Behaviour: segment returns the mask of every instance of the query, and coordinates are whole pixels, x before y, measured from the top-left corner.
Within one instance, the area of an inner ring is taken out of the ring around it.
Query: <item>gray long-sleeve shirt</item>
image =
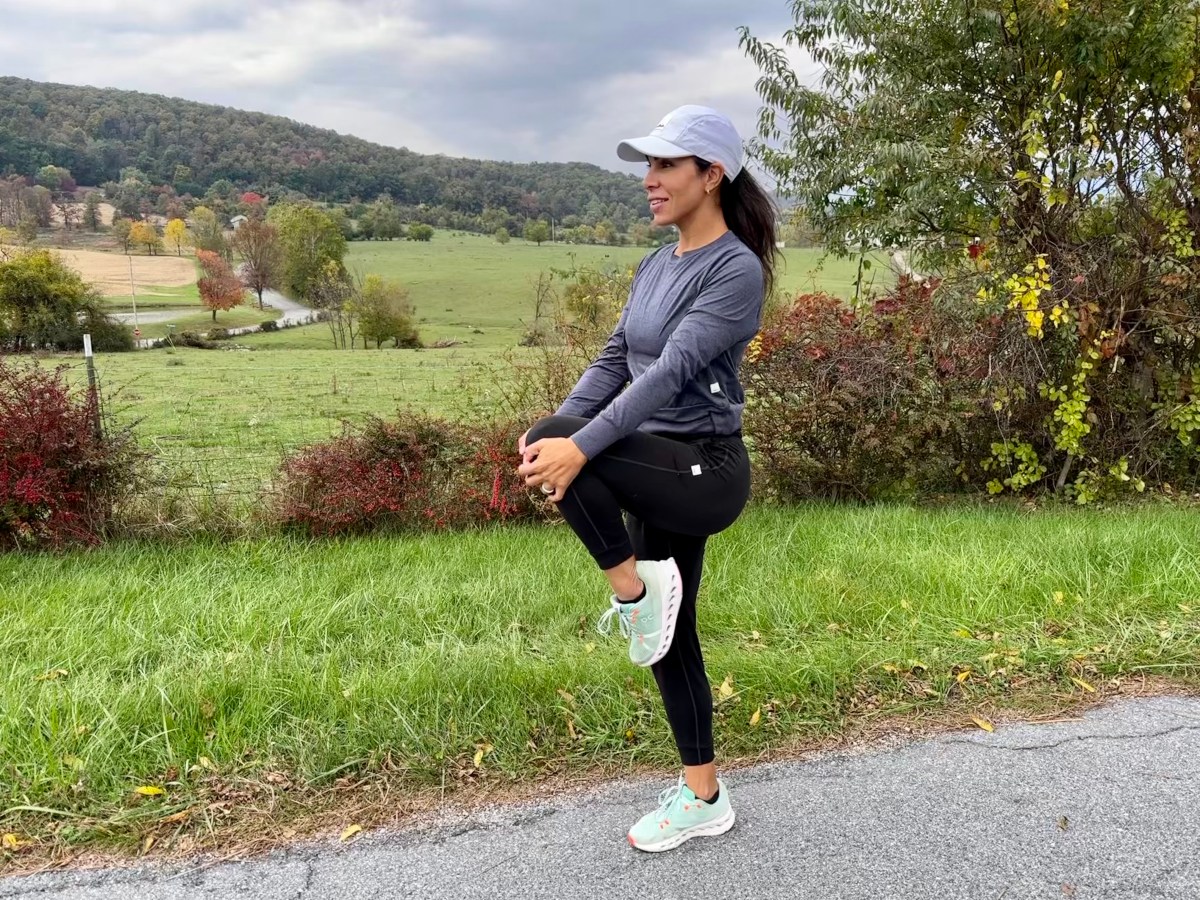
[[[665,246],[644,258],[634,278],[629,300],[610,339],[559,409],[557,413],[593,418],[572,439],[590,460],[614,442],[638,429],[667,434],[731,434],[741,427],[745,396],[737,374],[745,349],[761,325],[764,285],[762,265],[753,252],[731,231],[714,241],[677,257],[675,244]]]

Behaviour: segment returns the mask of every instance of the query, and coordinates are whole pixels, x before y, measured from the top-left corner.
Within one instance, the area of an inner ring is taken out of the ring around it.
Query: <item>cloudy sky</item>
[[[390,0],[3,0],[4,24],[0,34],[0,73],[40,80],[147,91],[275,114],[418,152],[522,161],[590,161],[616,170],[638,170],[614,158],[618,139],[647,133],[667,111],[686,102],[716,106],[729,114],[745,138],[753,134],[759,103],[753,86],[758,72],[738,48],[737,26],[747,25],[756,36],[777,44],[791,20],[786,0]]]

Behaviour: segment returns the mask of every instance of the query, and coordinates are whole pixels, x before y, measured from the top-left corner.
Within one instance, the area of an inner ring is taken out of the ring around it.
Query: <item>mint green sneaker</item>
[[[672,849],[694,837],[720,835],[731,829],[735,821],[735,813],[731,806],[726,786],[718,779],[719,796],[713,805],[696,798],[681,776],[677,785],[660,793],[658,809],[639,820],[628,833],[627,838],[631,846],[647,852],[660,852]]]
[[[613,618],[617,620],[621,634],[630,639],[629,656],[634,664],[645,667],[655,664],[668,652],[672,642],[682,597],[682,582],[681,575],[673,558],[665,560],[643,560],[635,563],[636,570],[646,587],[646,596],[636,603],[621,603],[615,594],[610,597],[611,607],[600,619],[597,629],[601,634],[610,634]]]

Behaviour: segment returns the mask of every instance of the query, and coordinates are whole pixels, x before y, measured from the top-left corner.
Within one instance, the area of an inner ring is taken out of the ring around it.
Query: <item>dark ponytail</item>
[[[727,225],[734,234],[755,253],[763,267],[765,294],[770,297],[775,281],[775,269],[779,254],[776,233],[776,209],[771,199],[748,171],[744,167],[735,179],[722,178],[720,194],[720,204]],[[702,172],[710,167],[711,163],[697,158],[696,162]]]

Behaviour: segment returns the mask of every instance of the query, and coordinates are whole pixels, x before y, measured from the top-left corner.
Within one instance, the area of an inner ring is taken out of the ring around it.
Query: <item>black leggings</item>
[[[696,605],[707,537],[723,530],[735,521],[750,496],[750,469],[748,455],[740,435],[666,436],[637,432],[619,440],[585,465],[558,504],[560,512],[602,569],[610,569],[632,556],[650,561],[674,557],[682,577],[683,597],[671,649],[652,669],[684,765],[701,765],[714,761],[711,691],[704,668],[696,625]],[[527,444],[548,437],[570,437],[590,420],[571,416],[549,416],[538,421],[527,435]]]

